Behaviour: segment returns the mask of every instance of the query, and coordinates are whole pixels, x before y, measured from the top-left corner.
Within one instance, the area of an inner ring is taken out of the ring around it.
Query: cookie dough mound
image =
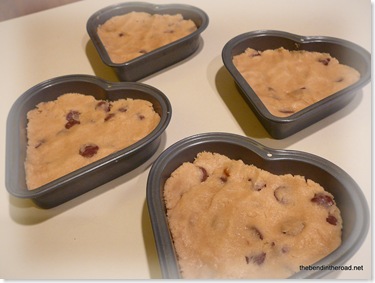
[[[310,265],[325,257],[341,245],[342,218],[333,197],[318,184],[301,176],[283,175],[275,175],[251,165],[246,165],[240,160],[232,160],[225,156],[216,153],[200,152],[193,163],[185,163],[175,170],[165,183],[164,194],[168,221],[183,278],[287,278],[299,270],[300,265]]]
[[[197,28],[195,24],[192,20],[184,20],[181,14],[169,15],[151,14],[144,12],[131,12],[126,14],[112,17],[102,25],[98,27],[97,31],[98,35],[104,46],[112,62],[117,63],[123,63],[184,37],[194,32]]]
[[[55,101],[40,103],[27,114],[28,121],[27,130],[28,144],[25,165],[27,185],[29,189],[34,189],[115,152],[131,145],[148,135],[159,123],[160,117],[154,110],[151,102],[139,99],[121,99],[113,101],[96,100],[93,96],[75,93],[68,93],[58,97]]]
[[[273,116],[287,117],[343,89],[359,80],[360,76],[358,71],[346,65],[340,64],[338,60],[327,53],[311,52],[302,50],[298,51],[291,51],[281,48],[274,50],[257,51],[251,48],[247,48],[244,53],[233,57],[233,63],[244,78],[261,100]]]

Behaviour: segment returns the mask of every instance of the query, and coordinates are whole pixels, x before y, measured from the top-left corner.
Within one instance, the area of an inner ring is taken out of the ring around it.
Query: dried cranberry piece
[[[329,58],[324,58],[317,60],[324,65],[327,66],[329,63],[331,59]]]
[[[221,176],[220,179],[223,183],[226,183],[228,179],[227,176]]]
[[[293,202],[293,198],[291,193],[290,192],[289,188],[283,185],[282,185],[275,189],[274,194],[275,199],[280,203],[285,205]]]
[[[127,110],[127,108],[126,107],[122,107],[117,110],[120,112],[126,112]]]
[[[335,204],[332,198],[328,195],[320,193],[321,194],[315,194],[313,198],[311,200],[312,202],[317,203],[317,204],[327,208]]]
[[[343,82],[344,80],[345,79],[341,77],[337,79],[336,82]]]
[[[146,117],[142,114],[138,114],[139,121],[140,120],[144,120],[145,118]]]
[[[74,110],[70,110],[68,114],[66,116],[66,120],[70,121],[71,120],[79,120],[80,112]]]
[[[329,215],[326,219],[327,222],[332,225],[337,225],[338,220],[337,219],[335,216],[331,215]]]
[[[287,246],[285,246],[281,248],[281,252],[284,253],[284,254],[289,252],[290,248]]]
[[[115,115],[114,113],[109,113],[104,119],[104,121],[107,121],[113,118]]]
[[[228,178],[230,175],[230,170],[227,168],[225,168],[223,172],[224,172],[224,173]]]
[[[68,129],[69,129],[75,125],[80,124],[80,121],[74,120],[70,120],[72,121],[68,121],[65,125],[65,128]]]
[[[66,116],[66,120],[69,121],[65,124],[65,128],[68,129],[74,126],[75,125],[80,124],[79,118],[80,116],[80,112],[74,110],[70,110],[68,114]]]
[[[95,110],[99,109],[105,111],[105,112],[109,112],[110,111],[112,106],[109,102],[105,101],[102,101],[98,102],[95,108]]]
[[[261,56],[261,52],[260,51],[256,51],[252,53],[251,56],[252,57],[254,57]]]
[[[229,169],[227,168],[226,167],[223,171],[223,176],[220,177],[220,180],[225,183],[226,181],[227,183],[228,178],[230,175]]]
[[[203,182],[208,178],[208,174],[206,169],[200,166],[199,165],[199,169],[200,169],[202,173],[201,182]]]
[[[259,181],[255,183],[253,187],[253,190],[256,191],[260,191],[265,188],[266,188],[267,184],[263,181]]]
[[[287,114],[291,114],[295,113],[295,111],[290,109],[280,109],[278,110],[280,113]]]
[[[41,140],[37,143],[39,144],[37,144],[33,147],[36,149],[40,147],[41,145],[45,143],[45,142],[44,138],[43,140]]]
[[[84,157],[87,158],[89,158],[93,156],[98,153],[99,148],[100,147],[94,144],[84,144],[79,150],[79,154]]]
[[[281,232],[286,235],[291,236],[295,236],[299,234],[303,231],[305,227],[305,223],[302,221],[293,219],[283,223],[281,226]]]
[[[249,256],[245,256],[246,263],[249,264],[251,262],[255,264],[260,265],[264,262],[266,257],[266,253],[264,252],[262,252],[256,255]]]
[[[263,234],[255,227],[253,226],[249,228],[250,231],[253,235],[261,240],[263,240],[264,239]]]

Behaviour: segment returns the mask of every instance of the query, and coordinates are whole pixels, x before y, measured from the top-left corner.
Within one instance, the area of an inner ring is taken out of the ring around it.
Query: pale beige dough
[[[154,110],[151,102],[139,99],[121,99],[113,101],[96,100],[93,96],[75,93],[68,93],[58,97],[56,101],[42,102],[27,114],[28,121],[27,130],[28,144],[25,165],[27,185],[29,189],[34,189],[104,157],[119,150],[123,149],[133,144],[149,134],[159,123],[160,117]],[[79,150],[86,145],[98,145],[98,151],[91,157],[82,156]],[[68,116],[73,111],[80,114],[75,117],[80,122],[69,126]]]
[[[131,12],[120,16],[115,16],[108,20],[102,25],[98,27],[97,31],[98,35],[104,46],[112,62],[117,63],[121,63],[129,61],[144,54],[184,37],[194,32],[197,28],[194,22],[190,19],[184,20],[181,14],[169,15],[151,14],[143,12]]]
[[[186,162],[174,171],[164,185],[164,196],[169,226],[178,258],[182,276],[187,278],[285,278],[300,270],[299,266],[313,264],[335,250],[341,243],[342,218],[331,194],[326,191],[318,184],[301,176],[284,175],[278,176],[251,165],[246,165],[240,160],[232,160],[223,155],[207,152],[200,152],[193,163]],[[317,199],[327,201],[320,204]]]
[[[285,117],[289,116],[345,88],[359,80],[360,76],[358,71],[348,66],[339,63],[337,59],[326,53],[303,51],[290,51],[283,48],[272,50],[258,51],[251,48],[247,48],[244,53],[237,55],[233,57],[233,63],[273,116]]]

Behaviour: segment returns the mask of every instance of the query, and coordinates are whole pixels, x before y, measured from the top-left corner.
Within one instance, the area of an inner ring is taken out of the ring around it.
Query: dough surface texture
[[[300,50],[296,51],[290,51],[283,48],[272,50],[258,51],[251,48],[247,48],[244,53],[237,55],[233,57],[233,62],[235,66],[272,115],[280,117],[287,117],[343,89],[351,85],[360,79],[360,75],[358,71],[346,65],[340,64],[338,60],[327,53],[313,52]]]
[[[169,226],[174,243],[182,276],[186,278],[219,278],[223,279],[244,278],[287,278],[299,270],[300,265],[310,265],[325,257],[341,245],[342,218],[333,196],[318,184],[301,176],[283,175],[275,175],[251,165],[246,165],[240,160],[232,160],[223,155],[209,152],[200,152],[194,162],[186,162],[176,169],[167,180],[164,187],[164,196]]]
[[[194,32],[197,28],[195,24],[192,20],[184,20],[181,14],[169,15],[151,14],[143,12],[132,12],[122,15],[113,17],[97,28],[97,32],[112,62],[117,63],[124,63],[147,53],[184,37]]]
[[[43,102],[37,105],[35,109],[30,110],[27,115],[28,121],[27,130],[28,144],[25,165],[27,185],[29,189],[34,189],[84,166],[127,147],[133,144],[148,135],[159,123],[160,117],[154,110],[151,102],[139,99],[121,99],[113,101],[96,100],[93,96],[74,93],[67,93],[58,97],[55,101]]]

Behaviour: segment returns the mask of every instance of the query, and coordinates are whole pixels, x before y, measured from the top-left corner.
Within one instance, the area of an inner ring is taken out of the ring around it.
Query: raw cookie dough
[[[74,93],[68,93],[58,97],[55,101],[40,103],[27,114],[28,121],[27,130],[28,144],[25,164],[27,185],[29,189],[34,189],[104,157],[119,150],[123,149],[145,137],[159,124],[160,117],[154,110],[151,102],[138,99],[121,99],[113,101],[96,100],[93,96]]]
[[[332,57],[328,53],[311,52],[302,50],[296,51],[291,51],[281,48],[274,50],[257,51],[251,48],[247,48],[244,53],[233,57],[233,62],[235,66],[267,108],[273,116],[285,117],[289,116],[343,89],[359,80],[360,76],[358,71],[348,66],[340,64],[337,59]]]
[[[98,35],[106,49],[106,50],[113,63],[123,63],[184,37],[194,32],[197,28],[195,24],[192,20],[184,20],[181,14],[169,15],[151,14],[143,12],[132,12],[119,16],[115,16],[108,20],[102,25],[98,27],[97,31]]]
[[[246,165],[240,160],[231,160],[226,156],[215,153],[200,152],[193,163],[186,162],[174,171],[164,185],[164,195],[169,226],[174,243],[182,276],[188,278],[287,278],[299,270],[300,265],[310,265],[325,257],[341,245],[342,218],[333,197],[318,184],[301,176],[284,175],[278,176],[251,165]]]

